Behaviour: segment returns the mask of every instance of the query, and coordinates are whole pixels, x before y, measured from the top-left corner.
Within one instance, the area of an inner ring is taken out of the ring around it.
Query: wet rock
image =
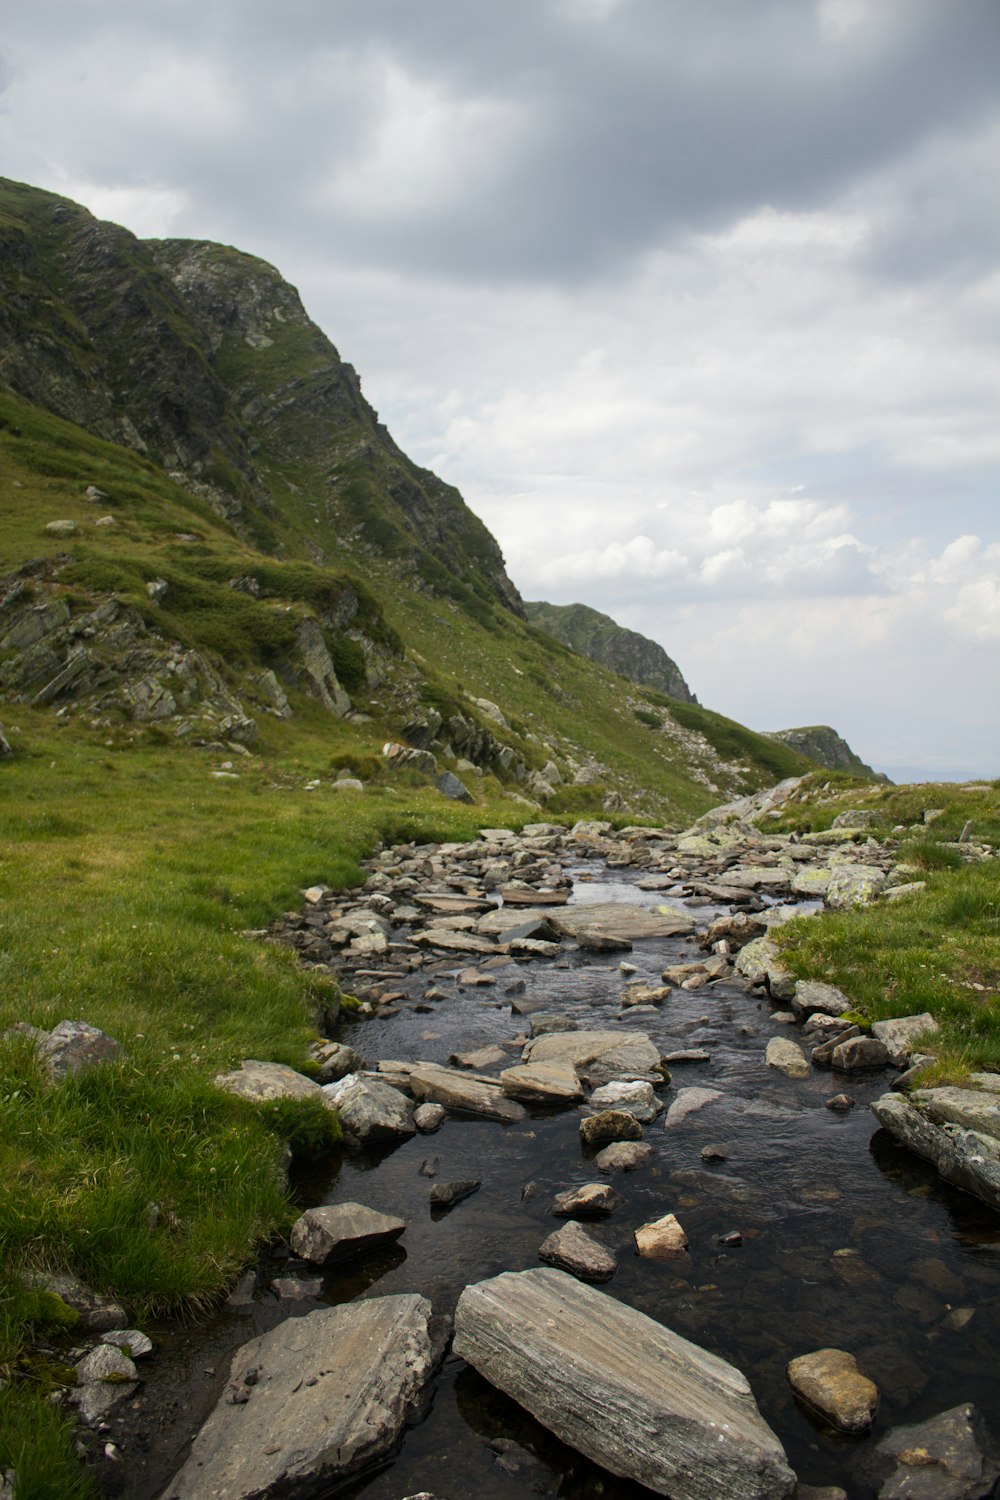
[[[668,998],[671,992],[669,985],[655,986],[637,982],[627,986],[621,996],[621,1003],[624,1009],[636,1006],[658,1005]]]
[[[290,1301],[299,1302],[319,1299],[323,1288],[323,1278],[305,1278],[297,1276],[274,1277],[270,1284],[271,1292],[281,1301]]]
[[[351,1144],[360,1145],[370,1141],[408,1138],[416,1132],[411,1101],[390,1083],[349,1073],[338,1082],[324,1086],[322,1092],[330,1103],[338,1109],[346,1140]]]
[[[825,1041],[814,1047],[811,1054],[813,1064],[822,1067],[831,1067],[834,1052],[840,1043],[852,1038],[862,1036],[860,1028],[854,1024],[843,1029],[839,1029]]]
[[[314,1078],[320,1085],[338,1081],[349,1073],[358,1072],[364,1068],[364,1059],[354,1048],[336,1041],[319,1041],[310,1047],[310,1056],[319,1066]]]
[[[96,1426],[118,1402],[136,1392],[138,1373],[132,1359],[112,1345],[101,1343],[75,1365],[77,1385],[70,1393],[70,1399],[77,1409],[81,1421],[87,1426]]]
[[[633,1171],[647,1164],[654,1154],[652,1146],[645,1142],[616,1142],[602,1149],[594,1158],[594,1164],[600,1171],[609,1173]]]
[[[583,1098],[583,1089],[575,1070],[570,1064],[558,1061],[549,1063],[524,1064],[504,1070],[500,1076],[502,1089],[509,1097],[528,1103],[553,1104],[564,1104],[576,1102]]]
[[[664,1064],[693,1063],[706,1063],[710,1061],[710,1053],[702,1048],[681,1049],[665,1053],[661,1060]]]
[[[642,1123],[650,1123],[665,1108],[653,1091],[652,1085],[641,1081],[620,1081],[600,1086],[592,1094],[589,1101],[592,1108],[618,1110],[630,1114]]]
[[[704,1161],[715,1162],[723,1162],[728,1160],[730,1153],[729,1148],[723,1145],[715,1143],[711,1143],[704,1146],[701,1151],[701,1157]]]
[[[631,941],[647,938],[689,935],[694,931],[694,922],[689,915],[666,906],[660,907],[635,906],[627,903],[610,902],[592,905],[579,904],[563,908],[551,914],[553,922],[562,934],[575,938],[581,932]]]
[[[741,949],[735,961],[735,969],[754,985],[763,985],[774,999],[791,1000],[795,992],[796,983],[793,976],[783,963],[778,949],[771,938],[764,936],[752,940]]]
[[[825,1102],[825,1107],[831,1111],[845,1113],[851,1110],[855,1105],[854,1099],[850,1096],[844,1093],[840,1093],[828,1098]]]
[[[809,1077],[811,1072],[810,1064],[803,1051],[795,1042],[783,1037],[773,1037],[768,1042],[765,1054],[765,1065],[782,1073],[789,1078],[800,1079]]]
[[[440,1209],[449,1208],[469,1197],[479,1190],[481,1184],[480,1180],[455,1180],[444,1183],[435,1184],[430,1191],[429,1200],[431,1207]]]
[[[796,1483],[777,1439],[761,1418],[746,1380],[736,1369],[638,1312],[554,1269],[505,1274],[465,1289],[457,1308],[455,1351],[567,1443],[615,1474],[634,1479],[656,1493],[684,1500],[786,1500]]]
[[[663,1082],[659,1053],[646,1034],[638,1031],[594,1031],[548,1034],[535,1037],[524,1047],[523,1060],[527,1063],[558,1061],[568,1063],[587,1079],[597,1083],[634,1079],[656,1083]]]
[[[469,1114],[506,1123],[517,1123],[527,1116],[522,1105],[502,1092],[499,1081],[460,1073],[436,1064],[421,1063],[414,1067],[409,1076],[409,1085],[416,1099],[440,1103],[447,1111]]]
[[[799,980],[796,985],[794,993],[791,998],[792,1007],[797,1015],[804,1017],[819,1013],[832,1017],[839,1017],[852,1008],[850,1000],[835,986],[815,980]]]
[[[626,937],[584,929],[575,932],[575,939],[580,949],[586,952],[603,953],[631,951],[633,945],[631,940]]]
[[[503,1048],[494,1045],[490,1045],[465,1053],[452,1053],[449,1059],[450,1064],[467,1070],[478,1071],[506,1061],[506,1054]]]
[[[700,1111],[722,1097],[721,1091],[706,1087],[694,1086],[678,1090],[676,1097],[666,1113],[665,1128],[676,1128],[685,1122],[691,1115]]]
[[[836,1070],[844,1072],[866,1071],[885,1067],[888,1062],[888,1051],[884,1043],[871,1036],[859,1036],[838,1042],[834,1047],[831,1056],[832,1067]]]
[[[578,1218],[605,1217],[623,1204],[626,1199],[608,1184],[590,1183],[557,1194],[552,1203],[550,1211],[556,1216]]]
[[[529,1027],[532,1037],[574,1031],[578,1028],[573,1020],[564,1015],[548,1012],[530,1015]]]
[[[121,1044],[96,1027],[82,1021],[65,1020],[58,1023],[51,1032],[41,1038],[36,1045],[36,1053],[52,1081],[58,1081],[70,1074],[75,1074],[88,1067],[113,1061],[119,1058],[122,1052]]]
[[[635,1230],[634,1237],[637,1252],[642,1258],[659,1259],[670,1258],[687,1249],[688,1245],[687,1236],[680,1223],[672,1213],[655,1220],[647,1222]]]
[[[427,1102],[416,1107],[413,1114],[413,1121],[418,1131],[422,1133],[434,1133],[439,1129],[446,1117],[446,1110],[438,1103]]]
[[[860,1434],[870,1428],[880,1396],[877,1387],[860,1372],[856,1358],[846,1351],[827,1348],[793,1359],[787,1367],[788,1380],[797,1397],[808,1407],[840,1431]]]
[[[887,1093],[871,1105],[880,1123],[907,1147],[932,1162],[942,1177],[980,1198],[992,1208],[1000,1209],[1000,1141],[983,1131],[971,1129],[962,1121],[952,1119],[951,1114],[966,1114],[957,1100],[950,1107],[931,1098],[936,1095],[973,1093],[969,1090],[917,1090],[907,1098],[897,1093]],[[990,1094],[976,1095],[988,1113]]]
[[[409,1294],[370,1299],[287,1319],[275,1329],[241,1347],[232,1360],[227,1391],[194,1440],[186,1463],[164,1492],[164,1500],[206,1500],[213,1496],[236,1500],[276,1493],[299,1493],[340,1480],[377,1462],[396,1447],[406,1423],[417,1415],[436,1362],[429,1328],[430,1306],[421,1296]]]
[[[547,1237],[540,1246],[538,1253],[540,1259],[585,1281],[602,1282],[609,1280],[618,1268],[617,1259],[607,1248],[596,1241],[575,1221],[571,1221]]]
[[[405,1221],[354,1202],[310,1208],[293,1225],[289,1243],[295,1254],[315,1264],[324,1265],[338,1264],[372,1247],[395,1242],[405,1230]]]
[[[839,1486],[815,1486],[799,1482],[794,1490],[791,1500],[850,1500],[848,1493]]]
[[[992,1495],[1000,1472],[1000,1452],[974,1404],[965,1403],[921,1423],[893,1428],[875,1447],[875,1463],[883,1474],[890,1465],[894,1466],[878,1492],[879,1500],[985,1500]]]
[[[579,1133],[584,1146],[592,1146],[602,1142],[641,1140],[643,1133],[642,1125],[630,1114],[620,1110],[603,1110],[598,1114],[582,1119],[579,1126]]]
[[[889,1064],[902,1069],[908,1065],[918,1037],[931,1035],[939,1031],[939,1024],[929,1012],[874,1023],[871,1029],[872,1035],[886,1046]]]
[[[213,1083],[225,1091],[254,1102],[267,1102],[287,1098],[315,1098],[326,1103],[320,1084],[284,1064],[247,1059],[235,1071],[214,1076]]]

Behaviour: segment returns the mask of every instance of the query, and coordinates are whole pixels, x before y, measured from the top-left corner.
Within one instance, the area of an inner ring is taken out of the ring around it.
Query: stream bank
[[[165,1492],[189,1440],[223,1387],[230,1354],[247,1339],[286,1318],[361,1298],[418,1292],[449,1315],[466,1285],[539,1265],[538,1247],[562,1221],[550,1212],[554,1194],[595,1180],[610,1181],[625,1201],[588,1232],[618,1259],[607,1293],[732,1363],[748,1377],[758,1404],[802,1480],[840,1486],[864,1500],[878,1492],[865,1467],[873,1446],[889,1429],[973,1400],[994,1432],[1000,1429],[993,1354],[1000,1301],[1000,1219],[878,1131],[868,1107],[893,1082],[883,1069],[842,1076],[814,1067],[793,1079],[763,1061],[769,1039],[802,1035],[777,1002],[736,972],[733,953],[701,951],[694,931],[738,908],[758,921],[817,858],[789,860],[788,843],[757,837],[751,854],[684,855],[676,838],[588,827],[570,836],[551,828],[449,849],[385,851],[365,890],[349,901],[316,892],[285,933],[339,946],[337,967],[352,974],[369,1012],[341,1032],[369,1064],[448,1063],[453,1054],[495,1048],[500,1056],[476,1067],[494,1078],[518,1061],[528,1029],[641,1030],[670,1062],[671,1083],[656,1092],[667,1107],[688,1087],[715,1091],[702,1107],[665,1126],[663,1114],[643,1127],[652,1157],[635,1171],[604,1176],[579,1141],[580,1108],[528,1106],[526,1119],[512,1124],[450,1116],[437,1133],[351,1151],[296,1175],[301,1204],[359,1202],[406,1220],[405,1234],[392,1246],[326,1272],[277,1252],[237,1289],[229,1307],[201,1329],[166,1337],[145,1388],[110,1424],[123,1457],[124,1492],[144,1500]],[[337,1494],[393,1500],[427,1489],[447,1500],[553,1493],[574,1497],[649,1493],[601,1470],[564,1445],[462,1361],[451,1358],[438,1376],[429,1416],[409,1431],[394,1462],[335,1489]],[[482,875],[490,863],[501,890],[569,895],[569,904],[545,906],[548,922],[585,905],[676,909],[683,919],[673,934],[634,938],[628,951],[601,952],[555,935],[516,939],[551,944],[548,954],[477,949],[475,925],[492,912],[455,912],[462,900],[492,907]],[[788,1361],[829,1346],[851,1351],[882,1396],[870,1435],[847,1439],[804,1413],[785,1377]],[[689,1249],[665,1262],[642,1259],[634,1252],[634,1228],[671,1212],[682,1222]],[[443,1212],[429,1202],[434,1183],[479,1180],[479,1190]],[[652,1006],[622,1005],[637,984],[669,992]],[[413,942],[414,930],[437,932],[466,951]],[[872,864],[878,852],[850,842],[848,864]],[[825,1106],[840,1091],[854,1100],[843,1113]],[[313,947],[308,962],[331,962]]]

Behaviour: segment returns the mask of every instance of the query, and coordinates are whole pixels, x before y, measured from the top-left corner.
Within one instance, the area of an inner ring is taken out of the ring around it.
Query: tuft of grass
[[[899,848],[899,859],[901,863],[912,865],[924,871],[934,871],[960,868],[963,863],[962,855],[956,848],[947,846],[931,836],[905,841]]]

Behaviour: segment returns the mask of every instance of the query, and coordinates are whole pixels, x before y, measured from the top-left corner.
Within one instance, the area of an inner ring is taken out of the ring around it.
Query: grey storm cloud
[[[796,0],[716,0],[710,5],[671,0],[511,0],[502,7],[468,0],[299,0],[277,7],[270,3],[56,4],[42,0],[13,23],[16,35],[43,48],[58,28],[60,50],[92,45],[104,34],[120,47],[122,72],[135,72],[137,52],[153,66],[170,54],[210,63],[222,92],[237,102],[237,127],[194,138],[158,115],[115,144],[115,158],[130,157],[135,180],[182,181],[196,201],[211,203],[237,236],[258,215],[260,196],[299,233],[330,236],[341,261],[491,282],[601,278],[656,244],[718,228],[762,202],[777,208],[807,209],[935,135],[973,123],[996,98],[1000,10],[994,0],[964,0],[959,11],[936,0],[882,0],[842,38],[823,36],[823,8]],[[370,203],[319,189],[368,153],[385,123],[386,98],[378,69],[390,68],[454,103],[454,140],[441,142],[445,192]],[[874,269],[919,269],[907,206],[901,205],[871,258]],[[498,121],[470,146],[462,104],[474,101],[496,109]],[[951,234],[946,193],[929,215],[932,238]],[[177,72],[177,115],[186,109],[183,67]],[[912,211],[925,214],[929,205],[917,192]]]

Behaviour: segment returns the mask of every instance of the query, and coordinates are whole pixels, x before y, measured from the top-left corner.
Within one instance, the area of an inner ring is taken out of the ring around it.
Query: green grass
[[[1000,861],[992,860],[955,869],[927,870],[925,891],[892,903],[823,914],[821,918],[793,921],[774,934],[792,971],[799,977],[819,977],[840,987],[857,1009],[872,1021],[929,1011],[942,1025],[930,1049],[940,1056],[936,1067],[927,1074],[928,1081],[960,1077],[970,1071],[1000,1071]]]

